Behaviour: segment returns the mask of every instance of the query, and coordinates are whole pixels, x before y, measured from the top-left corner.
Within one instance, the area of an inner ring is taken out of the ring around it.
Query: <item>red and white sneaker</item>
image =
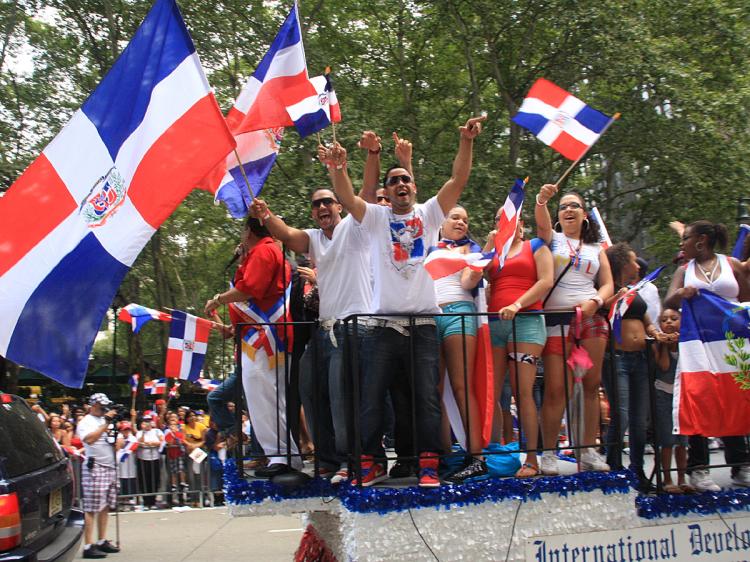
[[[368,487],[385,480],[389,477],[385,467],[380,463],[373,462],[373,457],[369,455],[362,455],[361,460],[362,481],[361,484],[364,487]],[[353,487],[359,484],[355,474],[350,482]]]
[[[438,474],[439,458],[436,453],[425,452],[420,454],[419,465],[419,487],[438,487],[441,485]]]
[[[339,484],[344,481],[349,479],[349,471],[347,466],[341,466],[336,472],[331,479],[331,484]]]

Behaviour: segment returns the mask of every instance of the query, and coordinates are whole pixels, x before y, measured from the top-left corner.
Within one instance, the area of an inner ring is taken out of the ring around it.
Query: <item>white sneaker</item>
[[[580,466],[582,471],[610,471],[610,466],[606,463],[604,458],[592,448],[587,448],[581,453]]]
[[[644,448],[644,454],[654,454],[654,449],[652,445],[650,444],[646,444]]]
[[[750,466],[742,466],[739,470],[732,478],[733,483],[737,485],[746,487],[750,487]]]
[[[699,492],[704,492],[708,491],[715,492],[721,491],[721,488],[710,478],[709,470],[702,470],[693,470],[689,477],[690,484]]]
[[[542,475],[554,476],[559,475],[558,462],[556,457],[552,454],[545,452],[541,457],[540,468]]]
[[[349,472],[347,466],[341,466],[337,471],[330,480],[331,484],[339,484],[349,479]]]

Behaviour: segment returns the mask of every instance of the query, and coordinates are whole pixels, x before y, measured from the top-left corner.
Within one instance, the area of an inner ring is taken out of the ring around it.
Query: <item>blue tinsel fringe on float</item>
[[[403,488],[388,488],[384,487],[360,488],[344,485],[333,486],[327,480],[313,479],[303,487],[290,490],[264,480],[248,481],[238,476],[234,459],[228,459],[225,464],[224,478],[226,499],[233,505],[246,505],[259,503],[267,499],[274,501],[310,498],[338,499],[349,511],[361,513],[383,513],[429,507],[438,509],[480,504],[488,501],[497,502],[508,500],[540,500],[543,493],[554,493],[564,496],[569,494],[597,490],[607,493],[628,493],[637,481],[634,474],[629,471],[602,473],[589,472],[566,476],[519,479],[514,478],[492,479],[457,486],[447,485],[436,488],[426,489],[415,486]]]
[[[750,489],[744,488],[740,488],[717,492],[706,492],[699,494],[688,494],[676,495],[664,494],[656,496],[638,496],[635,501],[638,515],[647,519],[653,519],[666,516],[679,516],[691,513],[706,515],[739,511],[750,511]]]

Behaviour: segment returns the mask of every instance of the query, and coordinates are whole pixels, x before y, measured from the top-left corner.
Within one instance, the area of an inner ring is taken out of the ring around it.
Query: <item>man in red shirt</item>
[[[292,326],[281,327],[257,325],[242,327],[242,380],[254,433],[269,459],[269,466],[256,471],[257,477],[271,477],[291,471],[285,456],[288,448],[293,456],[299,455],[295,441],[287,442],[286,400],[283,369],[284,349],[292,349]],[[233,285],[229,290],[216,295],[205,304],[205,311],[209,316],[222,304],[228,304],[232,324],[252,322],[282,322],[290,304],[284,300],[285,289],[291,281],[291,269],[279,247],[263,224],[257,219],[249,217],[246,222],[241,245],[242,261],[235,274]]]

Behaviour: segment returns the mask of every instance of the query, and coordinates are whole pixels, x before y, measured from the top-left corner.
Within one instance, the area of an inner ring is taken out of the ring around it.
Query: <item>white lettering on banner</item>
[[[526,544],[526,560],[538,562],[636,562],[668,560],[672,561],[703,560],[714,562],[747,562],[750,558],[750,516],[740,518],[710,519],[674,525],[653,526],[615,531],[607,531],[574,535],[564,535],[532,538]]]

